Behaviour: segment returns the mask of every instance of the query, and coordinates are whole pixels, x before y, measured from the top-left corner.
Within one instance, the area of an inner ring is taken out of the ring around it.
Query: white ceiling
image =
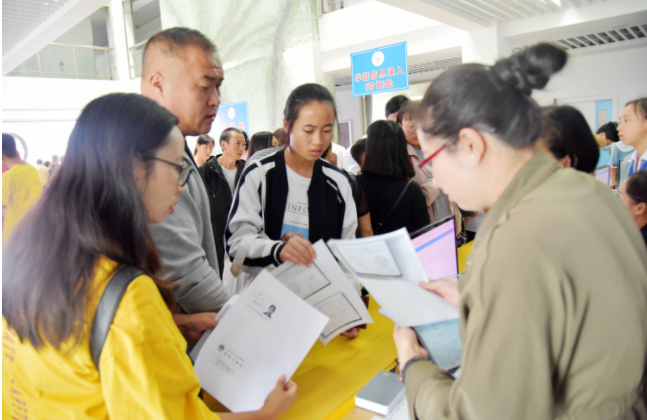
[[[12,49],[49,18],[53,16],[68,0],[2,0],[2,51],[4,56]]]

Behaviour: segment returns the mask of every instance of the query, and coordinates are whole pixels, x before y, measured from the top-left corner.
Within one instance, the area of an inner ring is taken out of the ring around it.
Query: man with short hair
[[[144,54],[141,84],[142,94],[154,100],[179,118],[178,126],[183,135],[198,135],[210,132],[220,101],[220,87],[224,78],[222,63],[214,45],[200,32],[185,28],[171,28],[154,35],[147,43]],[[215,243],[211,225],[208,195],[203,181],[197,169],[187,146],[183,164],[193,166],[195,173],[190,177],[185,190],[179,197],[179,202],[174,208],[174,213],[167,217],[163,223],[150,226],[153,238],[160,252],[163,268],[162,278],[175,283],[175,297],[183,309],[190,314],[201,312],[216,312],[225,304],[229,297],[223,286],[220,276]]]
[[[2,241],[4,246],[6,244],[17,225],[22,220],[29,210],[37,201],[42,193],[42,185],[36,168],[21,159],[17,151],[16,145],[14,137],[9,134],[2,133],[2,167],[8,169],[2,176],[2,210],[3,224]]]
[[[44,167],[43,162],[40,158],[37,161],[37,166],[36,168],[43,187],[49,182],[49,170],[45,165]]]
[[[58,169],[60,165],[59,158],[57,155],[53,155],[52,158],[52,162],[49,168],[49,179],[51,179],[54,175]]]
[[[400,109],[408,100],[407,96],[401,95],[396,95],[390,99],[387,103],[385,107],[385,115],[386,119],[392,121],[397,122],[398,113]]]

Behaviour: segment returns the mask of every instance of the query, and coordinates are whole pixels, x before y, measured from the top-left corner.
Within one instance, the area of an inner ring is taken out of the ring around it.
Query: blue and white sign
[[[365,51],[351,54],[351,70],[353,94],[354,97],[408,89],[409,85],[408,70],[407,43],[404,42]]]
[[[225,104],[221,104],[218,109],[216,116],[215,125],[211,130],[210,135],[215,138],[217,143],[220,134],[226,129],[232,127],[249,132],[247,105],[247,101],[238,102]]]

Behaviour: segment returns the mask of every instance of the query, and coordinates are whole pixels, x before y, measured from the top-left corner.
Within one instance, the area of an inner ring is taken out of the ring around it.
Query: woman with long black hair
[[[175,116],[151,100],[136,94],[113,94],[91,101],[82,112],[69,140],[65,161],[42,198],[17,228],[17,233],[4,248],[2,273],[3,357],[3,418],[46,418],[123,419],[128,418],[189,419],[275,419],[294,401],[296,385],[281,378],[259,412],[217,415],[209,410],[199,396],[200,385],[186,352],[187,345],[170,312],[175,308],[172,293],[159,278],[161,263],[147,223],[159,223],[171,213],[191,173],[191,167],[183,165],[184,141]],[[133,267],[144,272],[132,280],[118,305],[97,361],[94,350],[93,320],[104,291],[114,274],[123,267]],[[184,323],[189,333],[200,329],[190,323]],[[184,315],[191,320],[198,315]]]

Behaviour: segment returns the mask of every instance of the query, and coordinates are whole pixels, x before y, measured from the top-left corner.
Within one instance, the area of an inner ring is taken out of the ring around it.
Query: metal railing
[[[133,79],[141,76],[142,72],[144,50],[148,39],[136,44],[129,48],[130,74],[131,79]]]
[[[113,80],[111,60],[112,48],[52,43],[10,72],[8,76],[38,77],[107,80]]]
[[[357,4],[361,3],[368,0],[320,0],[320,9],[319,11],[320,15],[328,13],[348,7]]]

